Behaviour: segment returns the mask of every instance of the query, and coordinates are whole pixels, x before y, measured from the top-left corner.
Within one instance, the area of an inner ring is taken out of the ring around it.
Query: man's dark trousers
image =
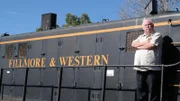
[[[160,87],[161,75],[161,71],[144,71],[146,72],[137,71],[137,101],[160,101]]]

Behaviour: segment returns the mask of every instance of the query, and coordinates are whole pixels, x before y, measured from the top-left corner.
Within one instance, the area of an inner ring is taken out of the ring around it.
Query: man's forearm
[[[136,48],[140,49],[150,49],[154,48],[154,45],[150,43],[146,43],[148,44],[145,44],[139,47]]]
[[[140,47],[146,44],[143,42],[134,42],[130,45],[133,47],[138,48],[136,47]]]

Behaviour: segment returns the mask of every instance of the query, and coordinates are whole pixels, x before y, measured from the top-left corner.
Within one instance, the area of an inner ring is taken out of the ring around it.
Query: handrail
[[[165,65],[163,66],[165,67],[170,67],[175,66],[180,64],[180,61],[173,64]]]
[[[100,87],[96,88],[90,87],[80,87],[66,86],[61,86],[62,89],[71,89],[86,90],[88,89],[93,90],[102,90],[102,88]],[[58,89],[58,86],[46,85],[27,85],[27,87],[28,87],[32,88],[30,87],[35,88],[52,88],[52,87],[56,89]],[[135,89],[120,88],[116,87],[118,88],[107,88],[106,86],[105,90],[120,91],[135,91]],[[3,86],[12,87],[10,86],[15,87],[22,87],[25,85],[21,84],[2,84],[2,86]]]

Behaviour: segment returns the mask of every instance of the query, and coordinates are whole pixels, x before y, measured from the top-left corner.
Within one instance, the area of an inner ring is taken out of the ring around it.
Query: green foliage
[[[62,27],[75,26],[83,24],[91,23],[89,16],[85,13],[84,13],[79,17],[70,13],[69,13],[67,14],[66,15],[66,19],[65,17],[66,24],[63,24]]]
[[[42,28],[36,28],[36,32],[38,32],[42,31]]]
[[[44,30],[40,27],[38,28],[36,28],[36,32],[39,32]],[[59,25],[56,25],[56,28],[60,28]]]
[[[82,14],[79,20],[80,20],[80,24],[84,24],[91,23],[89,16],[85,13],[83,14]]]

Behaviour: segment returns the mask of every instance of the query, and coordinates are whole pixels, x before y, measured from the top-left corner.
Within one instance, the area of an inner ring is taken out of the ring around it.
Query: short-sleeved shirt
[[[151,43],[156,46],[156,47],[150,50],[146,49],[144,49],[136,50],[134,60],[134,65],[160,65],[161,63],[162,46],[162,37],[160,33],[156,32],[152,33],[148,36],[144,34],[141,35],[136,39],[132,42],[139,42],[148,41],[146,40],[150,39],[150,43]],[[160,67],[134,67],[135,70],[143,71],[154,70],[160,70]]]

